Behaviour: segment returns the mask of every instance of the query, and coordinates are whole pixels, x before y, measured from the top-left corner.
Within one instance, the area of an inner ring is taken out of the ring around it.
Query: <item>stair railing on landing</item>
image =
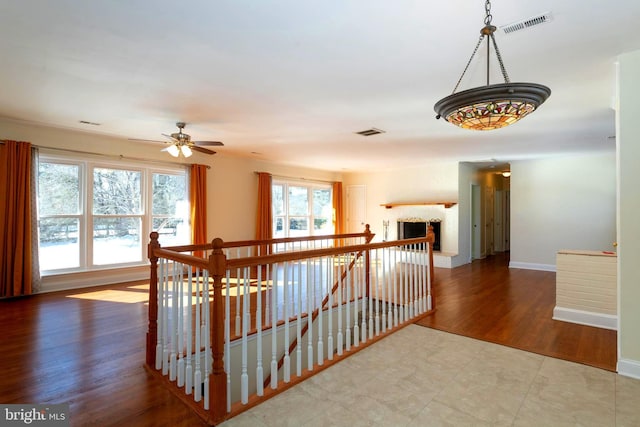
[[[431,292],[433,236],[392,242],[370,243],[372,236],[367,226],[365,233],[358,233],[363,243],[352,244],[335,236],[324,236],[334,243],[321,244],[312,249],[274,253],[274,243],[260,242],[238,246],[255,248],[239,254],[236,247],[217,238],[209,245],[195,245],[176,248],[161,248],[153,232],[149,246],[151,273],[147,343],[147,365],[185,398],[203,418],[212,424],[217,424],[286,389],[429,312],[434,307]],[[208,260],[190,255],[184,251],[208,251]],[[265,247],[271,248],[266,255],[252,256]]]

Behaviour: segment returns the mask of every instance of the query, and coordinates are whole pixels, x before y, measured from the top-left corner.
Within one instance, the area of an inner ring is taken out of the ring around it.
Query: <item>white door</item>
[[[505,192],[501,190],[496,190],[495,195],[494,225],[494,236],[495,252],[504,252],[504,195]]]
[[[351,185],[346,188],[347,206],[347,232],[352,233],[364,232],[366,223],[366,185]]]
[[[471,204],[472,208],[471,223],[471,232],[472,248],[471,252],[472,256],[472,260],[481,258],[481,232],[482,228],[481,223],[481,189],[479,185],[472,184],[472,200]]]
[[[485,187],[485,213],[484,220],[485,224],[484,247],[484,252],[485,256],[489,256],[494,254],[494,195],[495,189],[492,187]]]

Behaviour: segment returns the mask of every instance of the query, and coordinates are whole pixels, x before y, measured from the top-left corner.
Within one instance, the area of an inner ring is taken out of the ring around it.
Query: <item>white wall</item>
[[[438,218],[443,219],[441,247],[442,252],[458,253],[458,205],[447,209],[442,206],[405,206],[388,209],[380,205],[385,203],[398,202],[458,201],[458,163],[454,161],[426,164],[422,167],[366,173],[345,173],[342,185],[366,185],[366,222],[370,224],[372,230],[376,235],[375,241],[382,241],[383,225],[384,220],[389,220],[389,239],[397,239],[396,221],[400,218],[414,217],[427,219]]]
[[[618,110],[616,128],[618,160],[618,223],[617,236],[619,245],[618,254],[618,311],[619,315],[618,352],[618,371],[622,374],[640,378],[640,281],[640,223],[638,219],[640,210],[640,128],[638,99],[640,95],[640,83],[637,78],[640,74],[640,50],[619,56],[618,91]]]
[[[565,157],[511,162],[511,251],[510,258],[512,267],[555,270],[556,252],[561,249],[613,250],[612,244],[616,239],[615,209],[615,179],[616,169],[615,154],[612,147],[612,152]]]
[[[471,187],[472,183],[477,184],[477,173],[476,169],[472,164],[466,163],[459,163],[459,177],[458,220],[459,224],[458,231],[458,256],[454,258],[452,265],[453,267],[462,265],[471,262],[471,214],[472,210],[471,199]]]
[[[342,179],[341,175],[330,172],[280,165],[247,158],[216,156],[210,162],[212,167],[207,176],[208,181],[207,186],[208,218],[207,229],[209,240],[219,237],[226,241],[235,240],[255,239],[255,234],[257,203],[257,180],[256,171],[268,172],[276,176],[295,178],[303,178],[307,180],[338,181]]]

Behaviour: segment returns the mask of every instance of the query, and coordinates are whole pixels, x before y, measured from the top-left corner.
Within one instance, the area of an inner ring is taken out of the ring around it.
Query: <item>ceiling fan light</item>
[[[504,171],[501,173],[503,177],[507,178],[511,176],[511,172],[509,171]]]
[[[180,148],[185,158],[187,158],[191,156],[192,155],[192,151],[189,146],[183,145]]]
[[[176,144],[171,144],[167,149],[167,150],[171,156],[176,157],[178,157],[180,153],[180,151]]]

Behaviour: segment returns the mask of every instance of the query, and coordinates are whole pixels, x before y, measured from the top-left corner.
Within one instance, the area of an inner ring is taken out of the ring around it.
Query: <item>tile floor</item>
[[[606,371],[414,325],[410,325],[364,350],[260,405],[222,424],[223,427],[298,426],[551,426],[640,426],[640,381]]]

